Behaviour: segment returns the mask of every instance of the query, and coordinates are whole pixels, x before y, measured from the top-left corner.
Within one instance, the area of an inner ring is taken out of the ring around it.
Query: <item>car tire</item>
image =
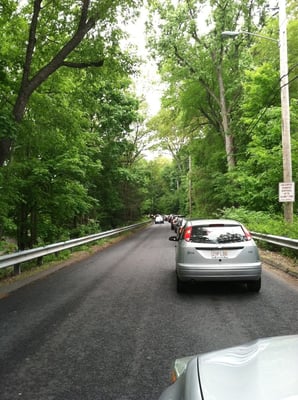
[[[247,287],[249,291],[254,292],[259,292],[261,288],[261,278],[255,281],[251,281],[247,282]]]

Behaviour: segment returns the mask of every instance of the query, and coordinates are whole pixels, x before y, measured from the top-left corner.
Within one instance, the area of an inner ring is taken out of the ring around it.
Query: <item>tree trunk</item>
[[[220,105],[222,120],[222,125],[224,134],[225,142],[225,149],[226,153],[228,170],[230,171],[235,167],[236,163],[234,152],[234,140],[233,136],[230,131],[229,126],[229,119],[226,104],[224,84],[223,79],[221,66],[220,64],[217,68],[220,98]]]
[[[21,250],[25,250],[28,246],[28,233],[27,235],[28,229],[28,212],[26,204],[21,204],[20,207],[17,225],[18,229],[17,235],[17,239],[18,249]]]
[[[37,237],[37,227],[38,215],[36,207],[36,205],[32,208],[30,216],[30,240],[29,247],[32,248],[36,245],[38,240]]]
[[[9,159],[11,149],[12,145],[12,139],[10,138],[2,138],[0,141],[0,166],[3,166]]]

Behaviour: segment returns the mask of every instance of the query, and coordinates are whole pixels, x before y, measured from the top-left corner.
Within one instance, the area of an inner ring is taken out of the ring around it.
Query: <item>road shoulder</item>
[[[294,278],[298,279],[298,265],[296,260],[289,257],[284,256],[279,253],[266,250],[260,250],[260,254],[262,262],[265,263],[271,267],[280,271]]]

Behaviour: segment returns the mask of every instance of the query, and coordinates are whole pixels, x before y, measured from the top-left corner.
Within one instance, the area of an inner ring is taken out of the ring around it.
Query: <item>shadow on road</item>
[[[239,297],[239,295],[246,297],[253,297],[258,296],[258,293],[254,293],[248,290],[245,283],[233,282],[190,282],[184,286],[182,291],[176,292],[180,296],[185,296],[190,294],[200,296],[208,296],[212,295],[225,296],[235,296]],[[176,291],[176,281],[173,287]]]

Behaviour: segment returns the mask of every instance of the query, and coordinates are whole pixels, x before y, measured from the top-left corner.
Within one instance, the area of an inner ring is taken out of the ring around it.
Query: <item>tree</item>
[[[181,157],[183,148],[190,142],[190,133],[182,126],[179,113],[177,106],[174,106],[170,108],[164,108],[154,117],[148,122],[148,127],[151,132],[155,132],[151,139],[153,143],[157,142],[150,147],[153,149],[160,148],[169,152],[175,161],[178,169],[182,175],[185,170],[185,157]]]
[[[192,194],[194,210],[210,215],[220,208],[245,205],[250,208],[269,209],[279,213],[281,207],[277,200],[277,184],[280,178],[281,167],[280,132],[280,94],[278,70],[279,66],[278,46],[272,46],[272,42],[259,39],[251,35],[239,35],[233,39],[223,39],[221,33],[226,30],[241,30],[253,33],[257,32],[278,39],[278,25],[276,16],[270,17],[271,10],[266,11],[266,2],[222,1],[210,1],[211,9],[209,24],[204,31],[199,31],[203,25],[203,8],[208,3],[204,1],[194,2],[184,0],[174,5],[169,2],[165,5],[158,1],[151,1],[152,20],[150,24],[149,43],[154,52],[163,80],[167,84],[167,89],[162,99],[162,109],[157,120],[153,121],[161,136],[166,136],[180,126],[178,132],[184,132],[187,139],[183,151],[184,156],[190,154],[192,161]],[[294,105],[297,97],[297,47],[294,39],[297,35],[297,7],[295,2],[289,2],[288,40],[290,93],[292,106],[291,115],[293,177],[294,181],[297,174],[297,118]],[[166,113],[170,116],[164,125],[162,118]],[[226,160],[224,164],[224,152]]]
[[[52,1],[46,3],[42,0],[33,0],[20,11],[17,7],[17,1],[8,1],[3,7],[8,17],[12,17],[13,22],[19,21],[24,27],[28,17],[30,15],[27,44],[23,36],[21,43],[26,49],[21,70],[21,78],[13,78],[19,82],[16,98],[13,94],[13,108],[12,112],[14,119],[17,123],[21,122],[30,98],[35,91],[53,74],[62,67],[75,68],[80,69],[90,67],[102,67],[103,63],[110,59],[117,58],[123,58],[118,45],[122,34],[118,27],[118,19],[121,14],[129,13],[131,8],[139,4],[140,0],[120,0],[112,3],[108,0],[97,2],[93,2],[89,0],[78,0],[74,1],[66,0],[60,2]],[[8,159],[13,140],[12,136],[2,138],[0,142],[0,165],[4,164]],[[9,27],[12,23],[7,23]]]
[[[234,126],[238,133],[237,138],[237,165],[234,170],[226,173],[213,175],[213,182],[214,188],[213,197],[220,208],[235,206],[257,211],[261,210],[277,213],[282,212],[282,205],[278,200],[278,184],[282,179],[281,121],[279,62],[278,46],[267,40],[256,38],[254,44],[243,52],[238,64],[244,67],[241,79],[242,92],[238,105],[238,118],[234,120]],[[289,49],[289,75],[291,99],[291,114],[293,181],[297,180],[297,117],[296,108],[292,106],[297,101],[296,78],[295,70],[296,66],[295,57],[297,50],[292,41],[297,34],[297,24],[291,18],[288,25],[289,39],[288,45]],[[265,36],[278,35],[278,21],[274,18],[269,18],[261,34]],[[243,38],[237,38],[236,40],[242,42]]]
[[[227,168],[231,169],[236,165],[235,150],[235,135],[232,129],[231,116],[237,106],[241,88],[239,84],[240,71],[238,65],[240,46],[226,46],[221,34],[225,30],[241,25],[247,30],[255,29],[255,24],[262,24],[263,16],[262,5],[264,1],[253,2],[235,1],[214,1],[210,3],[212,8],[210,26],[208,34],[200,32],[201,11],[206,4],[205,0],[199,2],[191,0],[180,2],[175,7],[169,0],[165,7],[164,2],[152,1],[152,22],[158,16],[158,28],[155,34],[150,35],[149,42],[158,59],[162,78],[172,87],[172,96],[180,98],[182,92],[186,98],[190,90],[200,101],[195,101],[198,106],[195,114],[204,118],[196,118],[199,123],[210,124],[214,130],[214,134],[221,133],[224,143],[227,160]],[[154,23],[150,22],[150,30],[154,30]],[[257,19],[256,10],[260,10],[260,15]],[[229,90],[225,90],[228,85]]]
[[[281,142],[281,115],[279,67],[279,50],[277,45],[272,46],[270,41],[259,39],[249,50],[246,55],[250,62],[250,68],[245,71],[242,81],[243,89],[243,94],[239,102],[239,113],[241,117],[238,122],[238,129],[241,133],[241,148],[239,145],[240,160],[237,171],[238,177],[234,176],[232,181],[237,182],[237,190],[243,204],[254,210],[272,210],[280,213],[282,205],[278,201],[278,183],[282,181],[283,172]],[[297,67],[296,59],[297,49],[293,44],[298,33],[296,21],[290,17],[288,25],[289,39],[288,43],[289,53],[289,87],[291,99],[291,114],[293,181],[297,180],[297,119],[296,108],[292,106],[297,100],[297,76],[295,71]],[[262,35],[267,37],[270,32],[278,32],[278,22],[276,18],[270,18],[267,23]],[[244,176],[248,177],[246,183],[250,181],[250,189],[244,186]],[[238,184],[242,179],[242,184]]]
[[[179,213],[179,197],[177,187],[177,182],[178,176],[176,166],[171,159],[161,156],[149,161],[145,161],[145,183],[144,187],[145,195],[145,199],[143,206],[144,213],[151,215],[160,214]]]
[[[104,7],[96,24],[59,67],[33,90],[29,97],[20,122],[11,117],[21,78],[23,55],[14,42],[26,43],[23,33],[26,29],[32,6],[45,5],[39,10],[38,26],[36,30],[36,41],[27,79],[28,85],[55,57],[72,36],[81,17],[83,1],[65,2],[31,2],[23,9],[18,8],[16,1],[7,1],[5,5],[11,5],[3,16],[5,41],[0,43],[1,61],[0,65],[1,105],[0,124],[3,141],[14,141],[14,148],[9,163],[6,155],[0,173],[1,190],[0,203],[7,206],[1,208],[0,219],[2,231],[18,238],[18,248],[23,249],[41,243],[49,243],[110,226],[106,216],[117,225],[128,219],[139,218],[143,198],[141,188],[142,174],[135,166],[140,154],[138,143],[141,130],[131,128],[142,122],[138,112],[139,103],[131,90],[130,73],[135,70],[136,59],[120,49],[119,41],[123,34],[118,26],[121,6],[137,4],[136,1],[120,1],[112,5],[108,2],[90,6],[88,18],[92,18],[94,7]],[[95,60],[105,59],[99,68]],[[124,13],[131,12],[125,8]]]

